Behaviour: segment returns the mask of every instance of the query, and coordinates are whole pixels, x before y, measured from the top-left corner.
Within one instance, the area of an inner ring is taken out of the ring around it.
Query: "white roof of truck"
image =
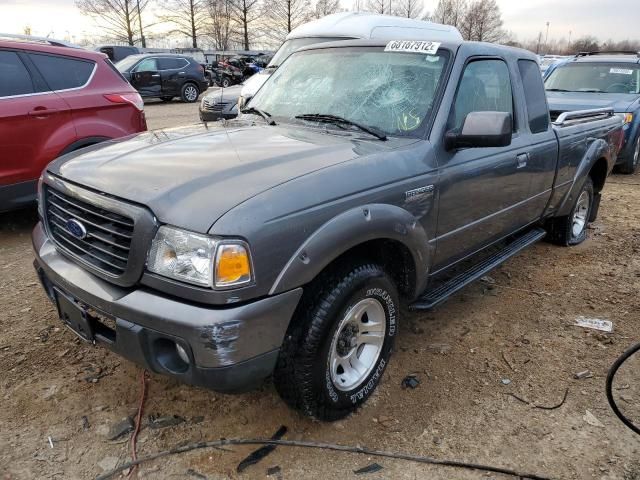
[[[459,31],[453,26],[406,18],[365,12],[345,12],[329,15],[317,20],[302,25],[293,30],[287,35],[286,39],[310,37],[338,37],[368,39],[403,39],[457,42],[463,40]]]

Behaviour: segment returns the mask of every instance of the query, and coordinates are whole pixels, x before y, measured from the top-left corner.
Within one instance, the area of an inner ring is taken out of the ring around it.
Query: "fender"
[[[96,144],[111,139],[108,137],[94,136],[92,137],[87,137],[76,141],[66,147],[60,152],[58,156],[66,154],[84,147]]]
[[[311,234],[290,259],[276,279],[269,293],[271,295],[289,290],[310,282],[328,265],[339,256],[348,250],[367,241],[388,239],[399,241],[408,248],[412,255],[416,274],[416,295],[425,289],[427,281],[428,266],[432,256],[433,247],[429,245],[427,235],[421,224],[407,211],[397,206],[385,204],[371,204],[350,209],[331,219]]]
[[[601,158],[605,158],[608,164],[607,171],[609,174],[613,166],[614,160],[612,159],[611,152],[609,145],[604,139],[595,139],[578,165],[576,169],[572,184],[562,200],[554,216],[556,217],[565,216],[569,214],[573,205],[573,201],[579,193],[583,186],[585,181],[596,161]]]

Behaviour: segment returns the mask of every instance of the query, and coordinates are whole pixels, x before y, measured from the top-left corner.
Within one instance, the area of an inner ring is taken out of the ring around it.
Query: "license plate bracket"
[[[82,308],[69,296],[57,289],[54,288],[57,307],[59,316],[63,323],[67,326],[79,337],[83,340],[90,343],[94,343],[94,330],[89,319],[86,311]]]

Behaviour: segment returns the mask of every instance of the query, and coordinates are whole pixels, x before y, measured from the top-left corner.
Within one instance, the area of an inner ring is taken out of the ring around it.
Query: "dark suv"
[[[191,103],[196,101],[201,93],[207,90],[209,85],[205,78],[204,69],[198,62],[189,56],[170,54],[143,54],[129,56],[117,63],[116,67],[138,91],[142,97],[160,98],[165,101],[169,101],[178,95],[183,102]]]

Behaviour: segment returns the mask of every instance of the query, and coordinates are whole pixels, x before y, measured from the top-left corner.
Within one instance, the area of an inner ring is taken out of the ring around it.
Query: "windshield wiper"
[[[555,88],[547,88],[549,89],[545,89],[545,91],[558,92],[572,92],[572,90],[563,89]]]
[[[267,112],[266,112],[254,107],[251,107],[241,110],[241,113],[246,114],[255,114],[259,115],[264,118],[268,125],[275,126],[276,122],[270,118],[271,116],[272,115]]]
[[[387,140],[387,136],[383,133],[373,127],[362,125],[358,123],[336,115],[315,113],[313,114],[305,114],[294,116],[298,119],[336,124],[337,125],[348,125],[353,126],[369,134],[374,136],[380,140],[385,141]]]

